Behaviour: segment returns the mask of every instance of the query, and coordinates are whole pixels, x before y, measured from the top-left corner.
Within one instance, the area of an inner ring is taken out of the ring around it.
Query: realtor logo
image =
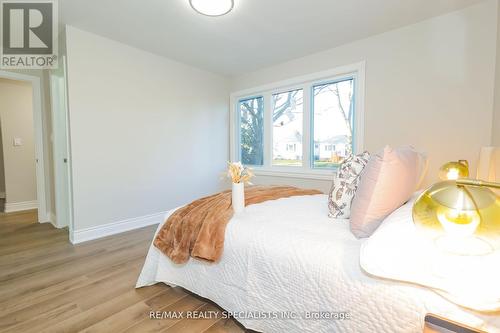
[[[57,3],[53,0],[28,1],[10,0],[0,0],[1,36],[0,67],[5,68],[30,69],[50,69],[57,68]]]

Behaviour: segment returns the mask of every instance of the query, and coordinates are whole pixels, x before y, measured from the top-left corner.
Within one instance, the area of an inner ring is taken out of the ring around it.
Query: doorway
[[[38,222],[51,222],[47,207],[46,192],[46,183],[43,128],[41,81],[39,77],[12,72],[0,71],[0,88],[4,94],[0,99],[0,121],[2,133],[2,153],[5,188],[5,212],[14,212],[34,209],[38,211]]]

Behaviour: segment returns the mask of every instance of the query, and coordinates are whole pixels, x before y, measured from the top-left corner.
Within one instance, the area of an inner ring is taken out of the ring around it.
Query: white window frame
[[[238,104],[241,99],[245,99],[249,97],[262,96],[264,100],[264,166],[251,166],[256,175],[307,179],[330,180],[336,169],[320,169],[311,167],[310,141],[312,133],[311,121],[312,117],[311,97],[312,87],[321,83],[340,81],[344,78],[354,77],[354,89],[355,93],[354,106],[355,111],[353,135],[353,149],[355,154],[363,151],[364,133],[364,108],[365,86],[365,61],[360,62],[328,70],[297,77],[231,93],[230,98],[230,157],[232,162],[239,161],[240,156],[239,135],[239,113]],[[272,166],[272,95],[298,89],[303,89],[303,147],[302,166]]]

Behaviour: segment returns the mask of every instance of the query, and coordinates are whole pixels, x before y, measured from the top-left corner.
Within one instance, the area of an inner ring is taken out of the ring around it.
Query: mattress
[[[213,264],[191,259],[186,264],[176,265],[151,244],[143,269],[137,281],[137,288],[162,282],[172,286],[180,286],[215,302],[227,311],[236,314],[239,322],[249,329],[268,332],[422,332],[425,313],[432,313],[480,327],[488,327],[488,319],[454,304],[429,289],[415,285],[380,279],[369,276],[361,270],[359,263],[360,248],[363,242],[351,234],[348,221],[327,218],[327,195],[316,195],[281,199],[248,206],[244,212],[234,216],[227,226],[224,253],[219,263]]]

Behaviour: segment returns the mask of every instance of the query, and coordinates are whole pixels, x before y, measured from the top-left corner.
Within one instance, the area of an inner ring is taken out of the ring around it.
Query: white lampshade
[[[204,15],[211,16],[219,16],[224,15],[231,11],[234,5],[234,0],[190,0],[190,4],[194,10]]]
[[[493,182],[500,182],[500,147],[483,147],[480,152],[480,155],[477,170],[477,179],[480,179]],[[494,190],[498,196],[500,194],[500,190]]]

